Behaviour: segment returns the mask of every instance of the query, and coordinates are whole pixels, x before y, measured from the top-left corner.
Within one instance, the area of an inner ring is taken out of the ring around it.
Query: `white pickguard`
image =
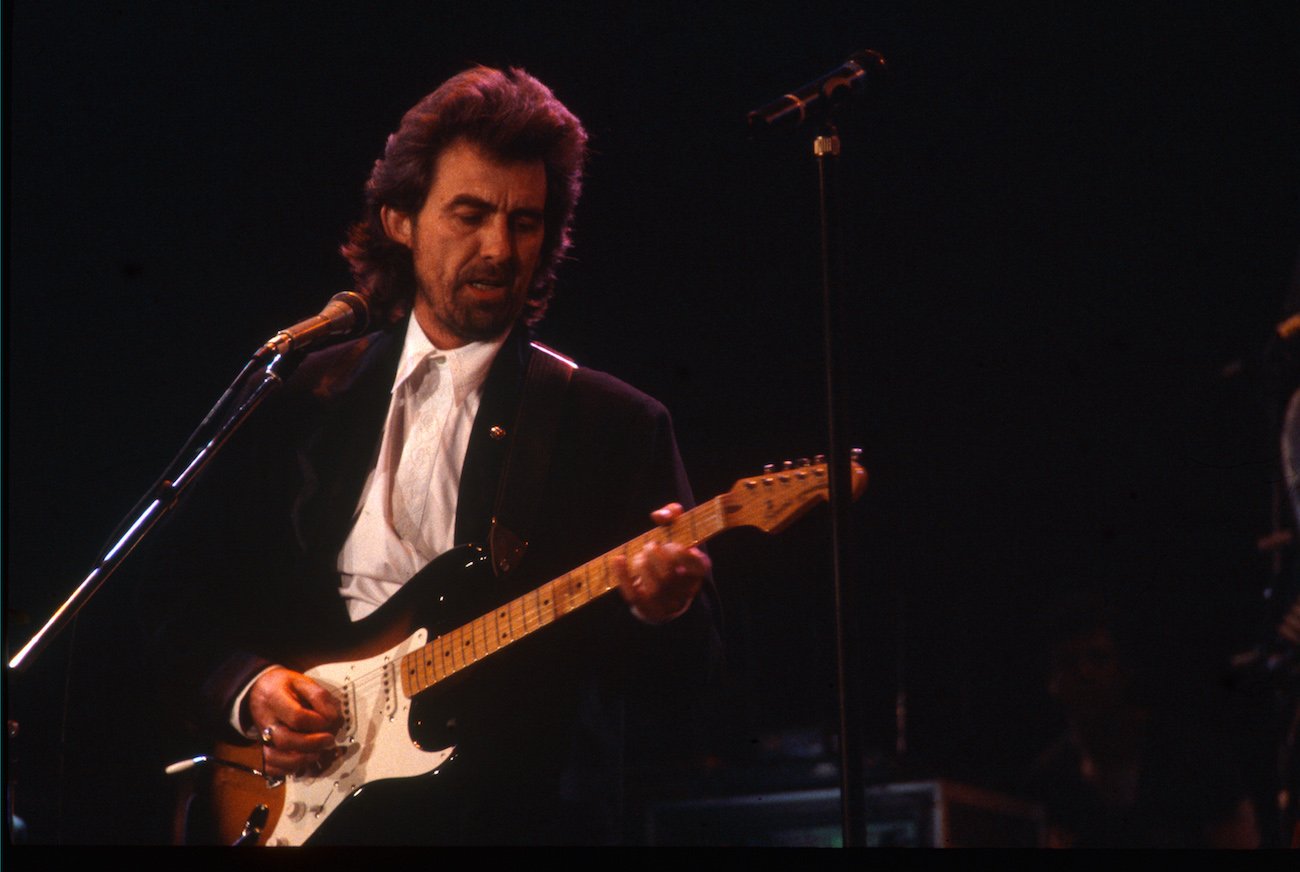
[[[312,777],[292,776],[286,779],[283,810],[264,843],[271,846],[301,846],[347,798],[366,785],[386,779],[405,778],[431,773],[452,755],[454,746],[434,751],[423,750],[412,741],[408,728],[411,700],[402,692],[398,666],[402,656],[426,643],[428,631],[421,629],[387,652],[365,660],[320,665],[304,673],[332,692],[343,703],[344,723],[337,736],[342,752],[325,771]]]

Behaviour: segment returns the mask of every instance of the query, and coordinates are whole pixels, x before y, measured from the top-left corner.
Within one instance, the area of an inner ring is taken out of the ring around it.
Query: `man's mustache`
[[[512,283],[517,271],[512,267],[504,266],[498,269],[477,268],[465,274],[461,280],[461,284],[466,284],[474,282],[508,285]]]

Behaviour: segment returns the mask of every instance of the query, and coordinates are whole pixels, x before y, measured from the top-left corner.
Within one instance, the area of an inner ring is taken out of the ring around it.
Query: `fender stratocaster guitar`
[[[754,527],[768,533],[779,532],[828,496],[829,467],[819,457],[816,463],[803,461],[737,481],[731,490],[561,576],[462,625],[443,628],[431,614],[429,596],[420,596],[432,579],[451,573],[492,572],[485,549],[465,545],[439,557],[412,579],[378,611],[354,625],[360,643],[309,657],[292,664],[333,693],[344,716],[338,736],[340,754],[319,774],[291,776],[279,782],[259,777],[260,747],[218,744],[213,755],[221,765],[209,769],[216,835],[223,844],[304,845],[362,788],[383,781],[418,778],[436,772],[456,755],[454,743],[430,751],[428,740],[418,744],[412,735],[412,705],[461,672],[617,588],[611,562],[617,556],[630,558],[647,544],[673,542],[690,547],[704,542],[732,527]],[[855,459],[851,464],[851,489],[855,499],[866,489],[867,472]]]

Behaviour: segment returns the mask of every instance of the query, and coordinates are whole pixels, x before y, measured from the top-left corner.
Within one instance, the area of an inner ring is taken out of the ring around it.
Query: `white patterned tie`
[[[402,448],[393,486],[392,507],[394,529],[404,541],[418,547],[425,538],[425,516],[432,476],[441,441],[438,437],[447,413],[447,404],[435,400],[442,374],[431,357],[424,360],[403,387],[405,393],[404,422],[414,417],[414,426],[403,426],[408,434]]]

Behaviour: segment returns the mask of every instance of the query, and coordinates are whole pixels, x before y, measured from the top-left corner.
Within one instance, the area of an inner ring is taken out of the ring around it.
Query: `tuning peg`
[[[859,447],[851,448],[851,455],[853,460],[858,460],[862,457],[863,449]]]
[[[821,454],[817,454],[814,458],[814,464],[821,465],[825,463],[825,455]]]
[[[763,471],[765,475],[769,475],[773,473],[775,469],[775,465],[770,463],[763,465]]]
[[[811,463],[810,459],[805,457],[798,460],[798,466],[803,467],[808,467]]]

